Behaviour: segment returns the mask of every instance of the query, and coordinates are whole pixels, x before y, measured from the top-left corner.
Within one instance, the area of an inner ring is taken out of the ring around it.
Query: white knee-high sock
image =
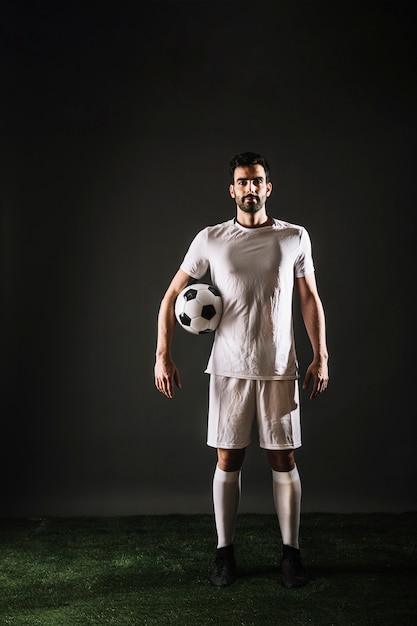
[[[217,544],[217,548],[225,547],[233,543],[234,534],[241,489],[240,471],[226,472],[216,466],[213,481],[213,501],[216,527],[218,540]]]
[[[301,480],[296,466],[294,469],[288,472],[278,472],[272,469],[273,479],[273,492],[275,507],[277,512],[282,538],[283,544],[299,549],[299,534],[301,501]]]

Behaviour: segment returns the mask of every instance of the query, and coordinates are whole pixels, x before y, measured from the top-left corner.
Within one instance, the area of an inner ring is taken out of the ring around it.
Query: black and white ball
[[[182,328],[193,334],[203,334],[215,331],[219,324],[223,310],[223,305],[221,296],[218,290],[212,285],[201,283],[196,283],[190,285],[183,289],[177,297],[175,304],[175,315],[178,322]]]

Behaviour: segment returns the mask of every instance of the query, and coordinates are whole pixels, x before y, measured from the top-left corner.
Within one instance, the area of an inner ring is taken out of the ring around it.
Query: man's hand
[[[181,388],[181,383],[179,373],[175,364],[172,359],[159,357],[156,361],[155,368],[155,384],[158,390],[168,398],[174,398],[174,383],[179,388]]]
[[[311,379],[313,379],[313,387],[310,396],[310,400],[315,398],[325,391],[328,385],[329,378],[328,371],[327,359],[325,360],[313,360],[306,372],[302,388],[307,389],[310,383]]]

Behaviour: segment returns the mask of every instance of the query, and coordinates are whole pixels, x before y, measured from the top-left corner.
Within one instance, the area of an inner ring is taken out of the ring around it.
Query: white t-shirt
[[[294,277],[301,277],[314,271],[309,234],[303,227],[276,219],[272,225],[256,228],[245,228],[233,219],[205,228],[196,235],[189,248],[180,268],[196,280],[201,279],[209,270],[212,283],[219,289],[223,300],[223,316],[214,336],[214,340],[206,372],[227,377],[268,380],[298,378],[298,367],[294,342],[292,310]]]

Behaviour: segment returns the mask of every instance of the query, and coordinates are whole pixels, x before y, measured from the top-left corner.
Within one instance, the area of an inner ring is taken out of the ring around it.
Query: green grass
[[[210,515],[186,515],[20,520],[0,520],[0,625],[54,626],[89,625],[181,626],[322,625],[417,625],[417,543],[416,539],[417,513],[401,514],[303,514],[301,536],[304,557],[310,576],[310,583],[304,589],[288,590],[281,587],[277,565],[280,555],[280,542],[276,517],[272,515],[243,514],[239,516],[235,543],[240,579],[227,589],[214,589],[208,582],[207,575],[213,559],[215,538],[213,520]]]

